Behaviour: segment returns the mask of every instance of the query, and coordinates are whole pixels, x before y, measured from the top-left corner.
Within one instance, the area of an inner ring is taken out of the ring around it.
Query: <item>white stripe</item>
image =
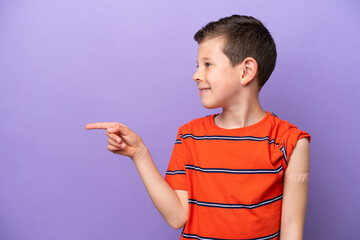
[[[183,233],[184,238],[185,237],[189,237],[194,238],[201,240],[214,240],[210,238],[205,238],[197,236],[198,235],[187,234]]]
[[[272,169],[266,170],[267,169],[257,170],[247,170],[225,169],[207,168],[202,168],[194,166],[186,165],[187,170],[188,169],[192,169],[204,172],[216,172],[233,173],[277,173],[281,171],[282,170],[282,166],[281,165],[278,169],[270,170]]]
[[[261,137],[244,136],[246,137],[230,136],[197,136],[190,134],[186,134],[184,135],[180,135],[181,138],[185,138],[190,137],[196,139],[221,139],[238,140],[245,140],[247,139],[259,141],[269,140],[269,138],[268,136],[260,138]],[[275,140],[273,139],[269,142],[271,143]]]
[[[286,153],[285,144],[280,150],[283,152],[284,158],[286,162],[287,163],[288,163]]]
[[[166,174],[175,175],[175,174],[184,173],[186,174],[186,171],[182,170],[177,170],[175,171],[167,171]]]
[[[199,202],[196,200],[189,200],[189,203],[194,203],[200,206],[212,206],[219,207],[232,208],[236,207],[237,208],[243,207],[244,208],[255,208],[260,206],[265,205],[268,203],[271,203],[276,201],[282,198],[282,195],[270,200],[267,200],[263,202],[256,204],[251,205],[235,204],[223,204],[209,203]]]
[[[187,234],[183,232],[183,234],[182,232],[183,237],[191,238],[195,238],[201,240],[210,240],[219,239],[217,238],[210,238],[202,237],[192,234]],[[253,238],[251,239],[260,240],[265,240],[273,238],[279,234],[279,231],[269,236],[262,237],[258,238]]]

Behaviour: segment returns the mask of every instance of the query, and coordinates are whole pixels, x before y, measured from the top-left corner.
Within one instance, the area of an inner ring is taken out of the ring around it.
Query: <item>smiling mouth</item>
[[[200,90],[199,88],[200,92],[207,91],[211,89],[209,88],[200,88]]]
[[[201,88],[199,94],[202,95],[203,95],[209,92],[210,90],[210,88],[203,88],[202,90]]]

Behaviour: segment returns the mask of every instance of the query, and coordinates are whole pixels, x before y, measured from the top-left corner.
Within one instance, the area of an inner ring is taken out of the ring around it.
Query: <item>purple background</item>
[[[220,111],[221,109],[207,110],[201,104],[196,84],[192,79],[196,64],[197,44],[192,38],[196,31],[208,22],[237,13],[256,17],[266,25],[277,44],[278,58],[275,70],[261,92],[260,99],[263,109],[273,112],[311,134],[311,171],[308,207],[303,239],[357,239],[359,235],[360,195],[359,158],[357,154],[359,127],[359,81],[360,5],[358,1],[172,1],[60,0],[56,1],[36,0],[0,0],[0,240],[154,239],[178,239],[180,232],[169,227],[154,207],[130,158],[112,154],[106,149],[107,137],[102,130],[85,131],[86,123],[101,121],[115,121],[124,123],[140,135],[148,147],[160,172],[164,175],[170,158],[178,127],[192,119]]]

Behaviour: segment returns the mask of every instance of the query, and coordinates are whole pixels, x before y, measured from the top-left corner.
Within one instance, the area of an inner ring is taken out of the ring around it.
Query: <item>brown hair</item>
[[[221,36],[225,38],[223,49],[224,54],[229,58],[233,67],[242,62],[247,57],[252,57],[258,62],[258,71],[256,75],[258,80],[259,91],[269,78],[275,67],[277,54],[275,42],[266,27],[258,20],[251,16],[237,15],[231,15],[233,16],[221,18],[217,21],[210,22],[194,34],[194,40],[200,44],[206,40]]]

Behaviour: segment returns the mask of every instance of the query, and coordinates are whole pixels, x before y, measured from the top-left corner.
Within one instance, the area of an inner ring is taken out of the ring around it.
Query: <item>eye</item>
[[[200,66],[196,65],[196,69],[197,68]]]
[[[206,64],[205,62],[206,67],[209,67],[211,64],[207,62]]]

